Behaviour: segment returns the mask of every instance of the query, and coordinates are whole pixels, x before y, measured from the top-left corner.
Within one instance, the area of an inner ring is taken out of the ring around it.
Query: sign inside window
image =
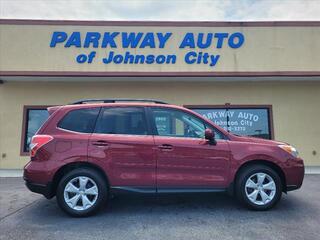
[[[161,135],[169,135],[171,132],[170,124],[170,120],[168,115],[160,115],[155,117],[155,121],[157,128],[158,134]]]
[[[198,108],[193,110],[200,114],[204,117],[210,120],[214,123],[235,134],[240,135],[244,135],[268,139],[271,139],[270,129],[269,112],[267,108],[232,108],[228,109],[224,108],[208,108],[204,109]]]

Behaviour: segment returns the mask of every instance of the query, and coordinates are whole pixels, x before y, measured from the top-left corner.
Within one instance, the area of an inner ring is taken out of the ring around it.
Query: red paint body
[[[190,110],[172,105],[137,103],[122,103],[100,104],[84,104],[63,106],[49,109],[50,117],[37,134],[45,134],[53,136],[53,140],[39,149],[36,154],[24,169],[24,178],[29,182],[41,185],[46,185],[54,182],[60,169],[69,164],[86,163],[103,171],[109,182],[110,187],[144,187],[158,191],[164,188],[228,188],[234,181],[238,170],[245,164],[258,160],[276,167],[283,175],[285,185],[284,192],[287,186],[293,186],[298,189],[302,184],[304,173],[304,165],[302,159],[294,157],[277,146],[283,143],[255,138],[235,136]],[[99,107],[122,107],[131,106],[148,108],[153,107],[160,107],[174,109],[187,112],[199,118],[203,121],[217,129],[226,136],[227,140],[218,140],[216,145],[209,144],[207,139],[169,137],[149,135],[94,134],[73,132],[57,128],[57,124],[67,112],[74,109]],[[101,145],[98,141],[104,141],[105,145]]]

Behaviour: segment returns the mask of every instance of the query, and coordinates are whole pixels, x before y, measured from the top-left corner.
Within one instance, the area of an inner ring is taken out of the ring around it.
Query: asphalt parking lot
[[[41,196],[30,192],[26,189],[21,178],[0,178],[0,239],[96,239],[153,239],[190,239],[194,240],[199,239],[282,239],[320,239],[320,175],[306,175],[303,187],[300,190],[284,195],[281,201],[273,210],[265,212],[256,212],[247,210],[241,206],[232,198],[224,194],[199,194],[151,196],[125,195],[118,196],[110,200],[107,206],[97,215],[87,218],[78,219],[67,216],[58,208],[55,198],[48,200]]]

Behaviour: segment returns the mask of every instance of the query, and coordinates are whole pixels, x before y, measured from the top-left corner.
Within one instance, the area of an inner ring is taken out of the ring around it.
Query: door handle
[[[173,146],[169,144],[163,144],[157,147],[160,149],[163,150],[172,150],[173,148]]]
[[[92,146],[93,145],[100,147],[107,146],[109,145],[107,141],[101,140],[96,141],[92,142]]]

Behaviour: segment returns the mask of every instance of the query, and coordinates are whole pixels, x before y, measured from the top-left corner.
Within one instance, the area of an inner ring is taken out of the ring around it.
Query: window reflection
[[[30,148],[29,147],[32,138],[38,130],[47,119],[49,116],[47,109],[27,109],[27,115],[26,130],[24,144],[24,152],[29,152]]]
[[[245,135],[249,136],[262,138],[267,139],[271,139],[270,129],[269,112],[268,108],[232,108],[228,109],[224,108],[208,108],[204,109],[192,109],[204,117],[210,120],[214,123],[235,134],[240,135]]]

